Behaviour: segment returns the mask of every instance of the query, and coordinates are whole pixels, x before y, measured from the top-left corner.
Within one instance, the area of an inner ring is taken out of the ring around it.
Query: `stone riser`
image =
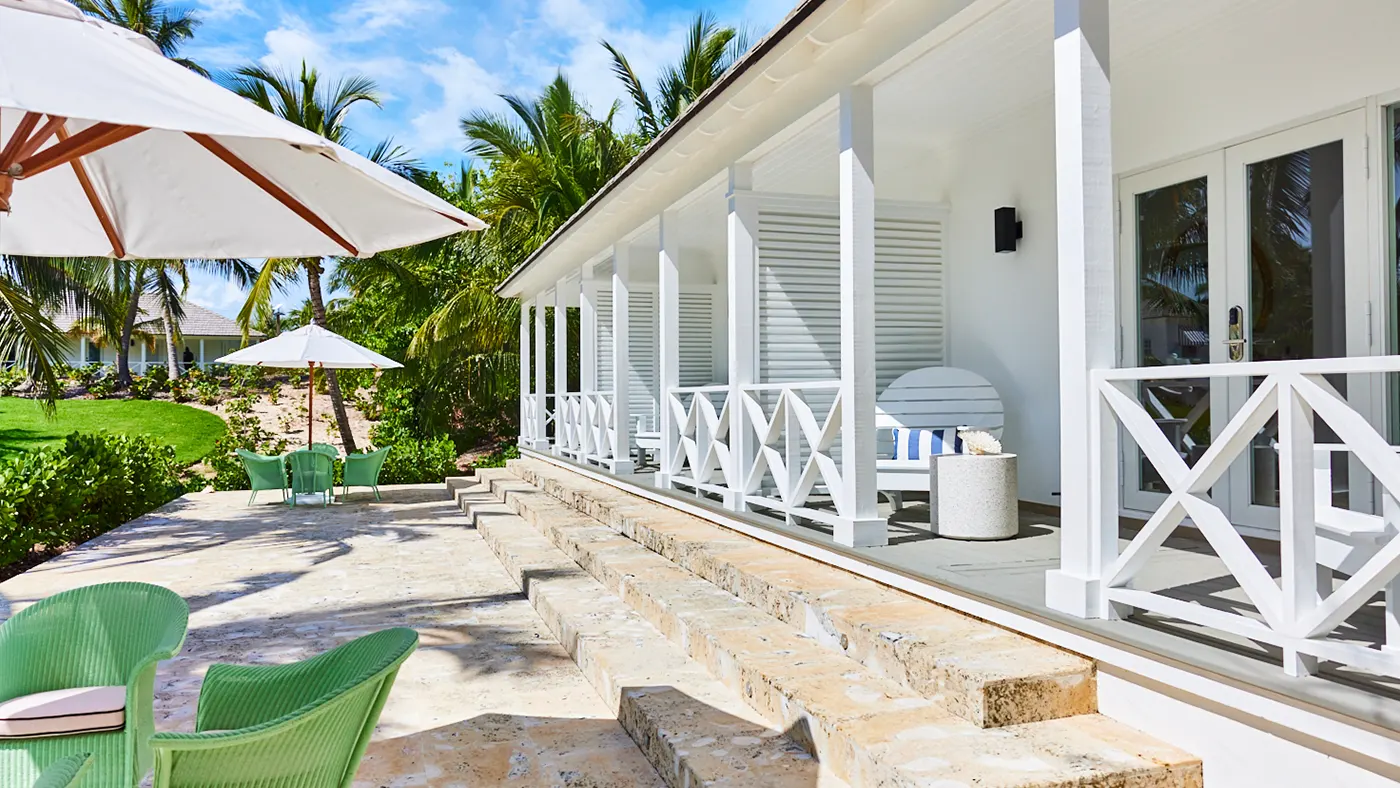
[[[495,494],[588,572],[767,718],[806,745],[816,756],[854,785],[908,786],[974,784],[981,786],[1199,786],[1199,762],[1096,715],[985,731],[939,708],[930,701],[801,635],[787,626],[528,485],[505,474],[492,473],[486,479]]]
[[[782,788],[845,788],[845,783],[812,757],[797,742],[770,727],[741,700],[725,689],[535,530],[499,503],[492,503],[483,485],[466,483],[456,489],[458,501],[506,569],[526,593],[532,605],[667,784],[679,788],[770,785]]]
[[[896,681],[981,727],[995,727],[1094,713],[1097,709],[1094,663],[1048,645],[759,542],[685,514],[629,496],[616,489],[536,461],[514,461],[510,471],[570,507],[614,529],[648,549],[886,677]]]

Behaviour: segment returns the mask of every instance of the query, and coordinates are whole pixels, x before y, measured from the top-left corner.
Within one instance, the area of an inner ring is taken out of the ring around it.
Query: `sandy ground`
[[[276,436],[287,439],[289,447],[306,446],[306,418],[304,410],[307,404],[307,390],[305,384],[299,387],[288,384],[280,384],[280,396],[276,406],[271,403],[266,392],[261,392],[252,412],[258,416],[264,429]],[[314,421],[312,429],[312,442],[330,442],[344,451],[338,428],[334,425],[330,394],[317,394],[314,403]],[[346,409],[357,447],[363,449],[369,445],[369,431],[373,423],[347,402]],[[202,405],[196,402],[188,402],[191,406],[211,412],[228,419],[227,401],[215,406]],[[289,431],[283,429],[284,416],[294,428]],[[329,414],[333,420],[328,424],[323,416]]]
[[[328,508],[285,505],[263,492],[266,502],[247,507],[247,492],[191,494],[0,585],[0,621],[36,600],[65,589],[104,581],[135,580],[160,583],[182,595],[191,606],[188,640],[179,656],[157,667],[155,708],[156,730],[191,731],[201,679],[211,662],[280,663],[303,659],[371,631],[393,626],[413,626],[420,634],[420,647],[402,667],[354,785],[358,788],[386,786],[567,786],[661,788],[659,778],[485,544],[439,485],[383,487],[384,503],[374,503],[367,493]]]

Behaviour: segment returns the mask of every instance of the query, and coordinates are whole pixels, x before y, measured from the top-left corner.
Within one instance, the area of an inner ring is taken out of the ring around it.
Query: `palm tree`
[[[88,14],[137,33],[151,40],[166,57],[183,66],[204,76],[208,76],[208,72],[192,60],[178,56],[179,49],[192,38],[201,21],[195,12],[188,9],[173,9],[162,0],[75,0],[78,8]]]
[[[732,27],[721,27],[710,13],[698,13],[692,22],[679,61],[663,69],[659,77],[654,95],[648,92],[624,55],[608,41],[601,42],[611,55],[613,72],[624,84],[635,106],[639,131],[647,141],[653,139],[707,89],[716,82],[748,48],[748,37]]]
[[[350,109],[362,102],[381,107],[379,89],[373,80],[359,75],[348,75],[333,83],[323,84],[319,72],[303,62],[299,74],[254,64],[240,67],[223,80],[228,87],[261,108],[339,144],[347,145],[352,134],[345,121]],[[321,258],[269,258],[251,284],[249,295],[237,319],[245,334],[257,323],[269,318],[274,292],[282,290],[305,275],[314,323],[326,327],[327,319],[321,281],[325,271]],[[367,156],[397,173],[412,178],[421,176],[423,167],[401,148],[386,140],[370,150]],[[336,420],[346,453],[357,451],[335,370],[327,370],[326,377]],[[356,265],[347,259],[340,264]]]
[[[110,303],[105,299],[104,280],[110,273],[105,260],[46,258],[0,255],[0,357],[25,371],[37,388],[47,410],[51,413],[60,391],[56,368],[65,351],[65,336],[53,322],[52,316],[66,306],[71,306],[87,319],[101,319],[110,324]]]

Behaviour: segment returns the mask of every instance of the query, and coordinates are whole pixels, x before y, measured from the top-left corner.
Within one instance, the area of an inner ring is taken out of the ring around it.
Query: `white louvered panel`
[[[766,383],[835,379],[840,375],[839,228],[835,202],[814,203],[807,208],[759,208],[759,378]],[[877,391],[906,372],[944,363],[945,340],[943,222],[937,215],[905,211],[881,214],[876,221],[876,341]]]
[[[684,291],[679,294],[679,386],[686,387],[709,385],[715,381],[714,368],[714,293],[699,291]]]
[[[658,429],[657,413],[659,398],[659,376],[658,345],[659,325],[657,316],[655,292],[638,290],[634,288],[629,296],[629,358],[631,371],[629,377],[629,404],[630,418],[634,425],[641,421],[641,431],[654,431]]]
[[[598,391],[609,391],[612,386],[612,294],[610,290],[600,288],[596,298],[595,311],[595,347],[597,355],[596,364],[596,383]]]

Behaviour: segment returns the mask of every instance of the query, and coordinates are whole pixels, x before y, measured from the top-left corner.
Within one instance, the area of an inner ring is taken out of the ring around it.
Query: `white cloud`
[[[200,0],[198,7],[201,18],[206,21],[221,21],[240,16],[256,16],[243,0]]]
[[[503,84],[498,76],[489,72],[474,59],[452,47],[434,50],[431,54],[434,60],[419,65],[420,70],[436,87],[441,97],[438,103],[430,109],[422,110],[412,118],[413,137],[405,141],[412,149],[422,151],[437,151],[459,147],[461,140],[458,120],[472,110],[498,103],[497,95],[503,91]]]
[[[422,24],[426,17],[434,16],[446,10],[445,5],[437,0],[357,0],[334,16],[342,39],[360,41],[370,39],[387,29],[416,26]]]

